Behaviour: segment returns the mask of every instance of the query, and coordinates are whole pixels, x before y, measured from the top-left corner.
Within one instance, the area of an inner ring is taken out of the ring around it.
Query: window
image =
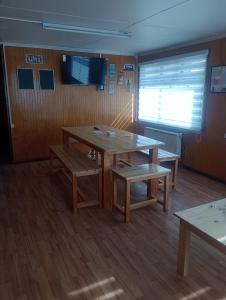
[[[139,69],[139,92],[138,115],[138,120],[149,122],[155,124],[168,126],[193,131],[200,131],[202,128],[202,122],[204,98],[204,92],[208,50],[175,56],[144,63],[140,64]]]

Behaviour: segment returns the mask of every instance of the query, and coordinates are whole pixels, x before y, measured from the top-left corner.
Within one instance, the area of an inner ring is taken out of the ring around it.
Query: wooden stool
[[[102,180],[101,169],[96,162],[91,160],[83,153],[77,150],[70,148],[66,145],[55,145],[49,147],[50,151],[50,162],[51,170],[53,167],[53,159],[57,158],[61,162],[63,166],[63,170],[69,173],[63,172],[72,182],[73,206],[73,210],[76,214],[79,208],[88,207],[98,205],[102,206]],[[78,202],[78,196],[84,200],[84,196],[78,188],[77,182],[77,178],[84,176],[94,175],[98,173],[98,201],[94,200],[90,201],[84,201]]]
[[[178,169],[178,165],[179,155],[176,154],[159,148],[158,151],[158,164],[160,164],[166,162],[171,164],[172,175],[170,183],[170,186],[174,189],[176,185],[176,181]],[[149,155],[149,151],[147,150],[141,150],[142,153],[148,156]]]
[[[163,206],[163,211],[167,211],[168,207],[169,179],[170,169],[165,168],[160,166],[156,164],[142,164],[144,165],[130,166],[132,167],[114,168],[112,169],[114,189],[114,195],[113,199],[112,208],[115,207],[124,214],[124,222],[128,224],[130,217],[130,210],[136,209],[142,207],[152,204],[154,202],[160,202]],[[157,179],[164,177],[164,182],[163,201],[156,200],[158,199],[154,197],[150,199],[135,203],[131,204],[130,197],[130,185],[134,182],[138,182],[146,180]],[[116,180],[119,179],[125,182],[125,201],[124,206],[120,206],[117,202],[117,185]]]

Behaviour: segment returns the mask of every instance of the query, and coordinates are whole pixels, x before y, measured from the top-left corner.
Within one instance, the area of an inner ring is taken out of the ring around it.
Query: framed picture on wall
[[[211,78],[211,86],[210,91],[213,93],[226,93],[226,66],[224,65],[220,66],[216,66],[212,67]]]
[[[41,69],[43,70],[39,70],[40,87],[41,90],[54,90],[54,74],[53,70],[47,70]]]
[[[33,71],[32,69],[28,68],[21,68],[17,69],[17,81],[18,89],[29,90],[33,90],[34,88]]]

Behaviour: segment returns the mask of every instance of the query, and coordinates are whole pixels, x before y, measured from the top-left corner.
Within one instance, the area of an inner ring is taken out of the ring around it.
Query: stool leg
[[[163,210],[164,212],[168,210],[168,203],[169,187],[169,175],[168,173],[165,177],[164,175],[164,188],[163,203]]]
[[[173,169],[172,180],[172,189],[175,189],[176,181],[177,174],[178,168],[178,159],[176,159],[174,163]]]
[[[73,203],[73,211],[76,215],[78,211],[77,204],[78,197],[77,188],[77,177],[74,175],[72,175],[72,187]]]
[[[117,202],[117,179],[114,175],[113,178],[113,188],[114,188],[113,192],[113,196],[112,211],[114,207]]]
[[[103,204],[102,193],[102,172],[100,169],[98,176],[98,200],[101,208],[103,208]]]
[[[125,184],[125,204],[124,217],[124,221],[125,223],[129,223],[130,219],[130,182],[126,181]]]

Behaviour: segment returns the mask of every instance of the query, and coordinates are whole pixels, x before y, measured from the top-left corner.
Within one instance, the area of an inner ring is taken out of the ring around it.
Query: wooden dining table
[[[146,137],[123,130],[104,125],[96,125],[94,126],[68,127],[62,127],[63,135],[63,143],[69,145],[71,139],[75,140],[90,147],[98,152],[101,156],[102,178],[102,194],[104,206],[106,208],[110,208],[113,195],[112,178],[111,170],[114,165],[116,155],[150,149],[149,150],[149,163],[157,163],[158,147],[163,144],[162,142]],[[155,196],[157,192],[158,180],[151,180],[148,186],[149,196]]]

